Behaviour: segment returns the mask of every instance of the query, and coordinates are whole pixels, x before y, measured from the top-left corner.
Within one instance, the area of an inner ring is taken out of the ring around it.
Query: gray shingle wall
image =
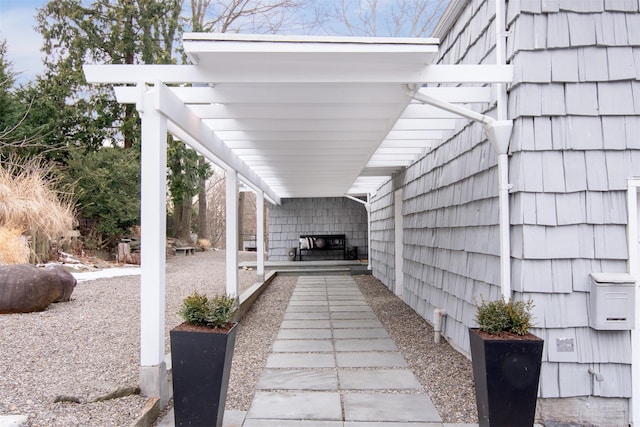
[[[594,0],[587,2],[526,2],[526,9],[512,1],[508,11],[508,20],[517,37],[509,37],[508,56],[515,68],[515,81],[510,90],[509,115],[516,120],[510,150],[510,183],[514,186],[511,198],[512,280],[515,290],[532,297],[536,303],[535,313],[540,335],[553,344],[553,333],[569,330],[575,337],[577,354],[574,360],[558,362],[551,353],[545,354],[546,359],[540,393],[544,397],[565,397],[587,395],[610,397],[630,397],[630,335],[628,331],[599,331],[589,328],[588,297],[590,272],[626,272],[627,248],[626,226],[627,222],[626,193],[628,177],[640,174],[638,106],[635,99],[640,73],[638,26],[640,17],[638,2]],[[611,379],[606,386],[592,379],[587,372],[592,363],[599,364],[599,372],[607,372]],[[535,44],[525,34],[540,30],[546,37],[537,37]]]
[[[536,333],[552,344],[558,333],[574,336],[577,349],[570,360],[559,361],[546,346],[540,392],[541,397],[601,396],[606,397],[630,397],[630,335],[628,331],[597,331],[588,327],[589,272],[625,272],[627,267],[626,208],[627,177],[640,175],[640,8],[638,0],[529,0],[507,2],[507,58],[515,69],[515,82],[509,86],[508,112],[514,123],[509,160],[512,275],[512,284],[516,298],[532,298],[535,302]],[[435,307],[447,309],[444,333],[452,344],[468,352],[467,327],[473,325],[474,297],[498,298],[500,293],[498,232],[497,177],[495,154],[479,126],[461,120],[450,138],[385,186],[374,203],[380,216],[376,237],[372,237],[373,273],[387,284],[393,281],[393,251],[393,190],[404,188],[404,300],[429,322]],[[494,1],[472,0],[446,37],[441,40],[440,63],[494,63]],[[587,371],[592,366],[611,380],[598,384]],[[484,111],[492,115],[491,106],[484,106]]]
[[[288,259],[288,249],[293,247],[298,248],[299,235],[322,234],[345,234],[347,247],[358,246],[358,258],[366,258],[368,253],[367,236],[367,215],[364,205],[346,198],[299,198],[295,199],[283,199],[280,206],[269,205],[269,260],[279,261]],[[342,258],[343,254],[336,251],[327,251],[317,254],[317,258]],[[304,260],[310,260],[314,259],[313,253],[305,253]]]

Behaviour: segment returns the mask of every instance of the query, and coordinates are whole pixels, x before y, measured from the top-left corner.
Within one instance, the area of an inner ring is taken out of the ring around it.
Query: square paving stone
[[[360,300],[365,301],[365,297],[360,293],[346,294],[337,294],[331,293],[327,296],[329,300],[342,300],[349,299]]]
[[[277,339],[331,339],[332,337],[332,333],[330,329],[281,329],[277,335]]]
[[[343,306],[337,305],[333,305],[328,307],[331,312],[359,311],[368,312],[373,312],[373,311],[369,305],[349,305]]]
[[[375,319],[355,319],[339,320],[340,319],[331,321],[333,327],[339,329],[350,328],[348,329],[357,328],[383,328],[382,324],[379,320]]]
[[[338,374],[341,389],[364,390],[419,390],[423,388],[411,370],[383,369],[376,369],[374,370],[366,369],[360,370],[340,370]]]
[[[348,300],[329,300],[329,304],[332,306],[345,306],[349,305],[358,306],[368,306],[367,302],[363,300],[356,300],[350,299]]]
[[[333,337],[337,339],[350,339],[357,338],[361,339],[378,338],[389,338],[387,331],[383,328],[368,328],[354,329],[347,328],[343,329],[333,329]]]
[[[331,328],[331,323],[327,320],[283,320],[281,324],[281,329],[302,329]]]
[[[337,373],[333,370],[272,370],[266,369],[256,387],[261,390],[337,390],[338,382]]]
[[[287,339],[281,339],[274,342],[272,350],[274,352],[283,352],[287,353],[296,352],[301,352],[305,353],[312,352],[333,352],[333,341],[329,339],[322,340],[318,339],[311,340],[307,339],[295,339],[291,340]]]
[[[286,313],[303,312],[328,312],[328,306],[310,306],[306,305],[302,306],[294,305],[293,306],[289,305],[286,310]]]
[[[340,427],[478,427],[477,424],[450,425],[448,424],[425,422],[425,423],[386,422],[363,422],[358,421],[354,422],[346,422]],[[242,427],[249,427],[246,423]]]
[[[331,312],[331,319],[338,320],[362,320],[366,319],[373,320],[377,320],[375,313],[371,311],[347,311],[343,312]]]
[[[329,320],[330,316],[328,311],[323,311],[321,312],[301,312],[285,313],[284,320]]]
[[[405,360],[399,352],[338,352],[336,355],[337,366],[343,368],[351,368],[384,367],[407,367],[407,364]]]
[[[360,351],[397,351],[397,348],[392,340],[383,338],[381,339],[337,339],[334,344],[336,352],[345,351],[351,352]]]
[[[322,297],[326,298],[327,296],[327,291],[323,289],[297,289],[291,293],[291,297],[308,297],[306,296],[313,297]]]
[[[307,295],[295,294],[290,297],[290,301],[326,301],[329,299],[324,295]]]
[[[440,423],[442,421],[437,411],[428,396],[424,394],[396,394],[380,393],[376,394],[344,393],[344,401],[345,421],[396,422],[425,422]]]
[[[293,353],[273,353],[268,356],[266,363],[266,368],[330,368],[335,367],[335,361],[333,353],[311,353],[307,354]]]
[[[247,418],[272,419],[315,420],[339,421],[342,420],[342,409],[339,393],[321,392],[305,392],[293,393],[271,392],[262,392],[260,391],[255,394],[253,401],[247,414]]]
[[[328,300],[325,299],[321,300],[290,300],[289,303],[289,307],[294,306],[327,306],[329,305]]]
[[[299,420],[285,420],[267,419],[269,420],[261,419],[245,419],[245,420],[241,427],[344,427],[343,422],[341,421],[313,421],[305,420],[303,423]],[[422,427],[420,424],[416,427]],[[380,427],[386,427],[384,426],[377,426]],[[223,427],[227,427],[224,424]],[[400,426],[404,427],[408,426]]]

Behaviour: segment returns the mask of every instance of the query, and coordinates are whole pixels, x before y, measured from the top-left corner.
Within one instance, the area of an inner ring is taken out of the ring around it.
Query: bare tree
[[[191,15],[189,19],[192,32],[218,32],[222,33],[231,32],[274,33],[284,30],[302,29],[307,24],[301,13],[303,6],[310,0],[190,0]],[[200,238],[209,238],[214,245],[220,236],[217,231],[212,228],[220,224],[211,224],[207,217],[206,213],[216,209],[209,209],[207,193],[205,189],[205,178],[201,177],[198,194],[198,233]],[[182,228],[190,230],[190,211],[181,216],[185,223]],[[198,162],[200,166],[204,166],[205,161],[203,157],[199,155]],[[182,205],[191,207],[186,200]],[[174,212],[179,213],[177,207]]]
[[[343,34],[355,36],[425,37],[429,36],[449,0],[397,0],[393,1],[367,0],[340,0],[338,1],[327,2],[325,9],[319,12],[323,19],[323,29],[329,34]]]
[[[206,192],[208,201],[206,219],[210,242],[213,247],[225,247],[226,215],[226,191],[225,176],[221,170],[217,169],[208,183]]]

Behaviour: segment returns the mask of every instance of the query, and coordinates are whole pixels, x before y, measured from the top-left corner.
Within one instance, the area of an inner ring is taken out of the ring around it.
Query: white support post
[[[265,264],[264,253],[264,246],[265,241],[264,236],[264,191],[256,191],[256,240],[257,262],[257,281],[263,282],[265,277],[264,268]]]
[[[239,298],[238,287],[239,276],[238,271],[238,175],[236,170],[232,169],[227,169],[226,174],[226,291],[227,295],[232,295]]]
[[[167,119],[155,109],[155,93],[140,86],[141,97],[138,107],[142,120],[141,169],[141,273],[140,318],[140,385],[143,395],[160,397],[162,407],[169,400],[169,394],[164,356],[165,352],[165,280],[166,226],[166,168]]]

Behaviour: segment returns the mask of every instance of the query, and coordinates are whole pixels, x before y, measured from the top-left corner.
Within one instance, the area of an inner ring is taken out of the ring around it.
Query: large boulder
[[[0,266],[0,314],[11,313],[19,313],[41,311],[47,308],[51,303],[69,301],[74,288],[77,282],[73,275],[60,266],[48,266],[42,269],[30,264],[15,265]]]

